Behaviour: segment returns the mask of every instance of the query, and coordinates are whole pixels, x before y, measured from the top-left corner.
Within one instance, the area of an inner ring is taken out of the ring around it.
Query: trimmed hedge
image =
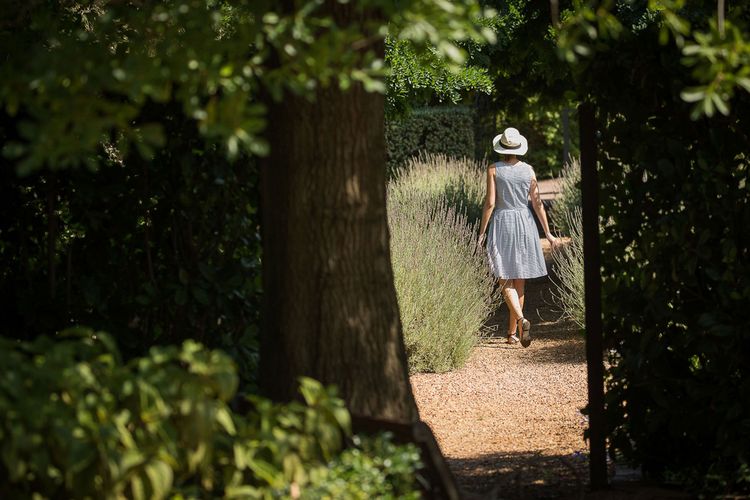
[[[448,106],[416,109],[405,117],[391,119],[386,124],[387,163],[391,173],[397,168],[405,165],[409,159],[420,154],[440,154],[456,158],[474,158],[474,112],[469,108],[462,106]]]

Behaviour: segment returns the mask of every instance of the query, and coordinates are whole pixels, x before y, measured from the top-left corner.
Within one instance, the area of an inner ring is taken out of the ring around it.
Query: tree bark
[[[314,102],[288,94],[281,103],[270,103],[268,134],[271,152],[261,169],[263,250],[264,314],[260,361],[260,382],[263,392],[277,400],[295,399],[299,376],[310,376],[326,384],[336,384],[352,413],[411,422],[419,417],[411,389],[391,264],[386,209],[386,181],[383,95],[367,92],[358,84],[345,92],[335,88],[320,89]],[[336,4],[333,8],[339,21],[354,9]]]

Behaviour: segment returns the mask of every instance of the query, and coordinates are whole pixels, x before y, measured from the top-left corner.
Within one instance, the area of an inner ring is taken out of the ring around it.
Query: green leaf
[[[332,413],[338,425],[344,430],[346,434],[351,434],[351,416],[348,410],[344,407],[337,407],[332,410]]]
[[[586,57],[591,56],[592,52],[591,48],[587,45],[579,43],[580,44],[575,44],[573,47],[574,52],[582,56]]]
[[[299,390],[305,401],[308,405],[313,405],[317,403],[324,392],[322,384],[314,379],[307,377],[300,377],[299,380],[300,385]]]
[[[714,93],[715,94],[711,94],[711,98],[718,111],[727,117],[729,114],[729,106],[718,94]]]
[[[145,472],[151,483],[151,498],[158,500],[165,498],[170,492],[172,488],[173,476],[172,468],[164,462],[156,459],[145,467]]]
[[[278,485],[283,484],[283,476],[280,471],[267,461],[256,458],[249,459],[249,468],[261,479],[269,485],[273,487]]]
[[[439,51],[454,62],[458,64],[463,64],[466,58],[465,52],[454,44],[448,41],[442,41],[438,46]]]
[[[217,410],[216,415],[216,420],[226,432],[230,435],[235,435],[237,431],[234,422],[230,413],[226,407],[222,407]]]
[[[229,499],[240,499],[244,500],[256,498],[263,498],[264,494],[263,490],[252,486],[246,485],[239,486],[235,486],[227,487],[224,492],[225,497]]]
[[[736,83],[746,90],[746,91],[750,92],[750,78],[744,77],[739,77],[736,79]]]
[[[702,100],[705,96],[705,87],[693,87],[683,90],[680,94],[681,99],[686,102],[696,102]]]
[[[133,500],[147,500],[146,489],[143,480],[141,476],[136,474],[131,477],[130,482],[131,492]]]

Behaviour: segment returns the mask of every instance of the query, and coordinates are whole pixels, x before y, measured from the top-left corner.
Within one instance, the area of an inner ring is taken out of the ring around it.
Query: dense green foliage
[[[0,358],[5,374],[0,383],[0,487],[6,497],[19,498],[111,498],[158,499],[177,494],[185,498],[286,498],[300,495],[304,498],[336,498],[345,493],[348,498],[417,498],[414,471],[420,457],[413,446],[394,446],[387,436],[354,439],[354,446],[342,452],[345,437],[350,433],[350,416],[333,391],[305,378],[299,387],[305,403],[275,404],[261,398],[251,397],[252,409],[246,414],[231,413],[229,406],[239,382],[233,363],[224,353],[208,350],[191,340],[178,347],[153,348],[147,356],[124,363],[108,334],[86,330],[71,330],[55,341],[42,336],[32,343],[18,343],[0,339]]]
[[[471,160],[456,160],[443,156],[428,156],[412,161],[397,172],[388,187],[388,205],[392,260],[410,370],[414,372],[441,372],[457,368],[463,365],[479,337],[481,326],[491,311],[493,283],[483,250],[477,243],[477,225],[484,193],[482,167]]]
[[[387,43],[386,62],[389,68],[387,99],[389,116],[403,114],[416,107],[445,103],[457,104],[473,92],[481,92],[485,94],[492,94],[492,82],[487,73],[487,69],[480,66],[472,65],[470,61],[458,69],[452,69],[442,56],[434,49],[419,53],[414,50],[412,44],[407,40],[395,40],[389,39]]]
[[[408,40],[415,56],[427,51],[458,65],[464,54],[456,44],[463,40],[483,41],[490,34],[477,23],[483,12],[475,1],[452,7],[422,0],[399,2],[359,2],[353,9],[377,9],[379,16],[366,16],[363,30],[338,25],[319,1],[300,2],[297,12],[286,12],[263,0],[232,2],[201,0],[149,2],[22,2],[8,0],[2,10],[15,13],[0,21],[0,174],[3,203],[0,224],[0,298],[9,310],[0,334],[30,338],[70,324],[85,324],[112,332],[127,357],[144,353],[149,345],[176,342],[188,337],[228,349],[239,365],[243,383],[252,383],[255,368],[260,288],[260,256],[256,156],[266,154],[264,101],[280,97],[284,91],[312,96],[318,88],[333,84],[345,89],[360,81],[371,91],[384,91],[384,63],[376,52],[388,31],[393,40]]]
[[[610,355],[607,377],[607,416],[611,449],[642,465],[650,477],[675,479],[711,494],[750,491],[750,374],[746,360],[750,349],[750,284],[750,242],[746,233],[750,223],[750,167],[748,163],[750,95],[741,89],[743,74],[750,72],[747,61],[747,42],[737,42],[740,33],[746,34],[750,10],[746,4],[734,4],[728,13],[726,38],[721,39],[713,19],[715,4],[694,5],[681,11],[669,9],[675,2],[659,2],[659,10],[649,11],[644,3],[617,3],[614,9],[571,15],[565,43],[582,36],[573,46],[580,61],[577,67],[579,92],[598,106],[600,161],[604,330]],[[686,88],[703,87],[698,108],[690,103],[699,96]],[[584,35],[593,31],[596,41]]]
[[[257,362],[256,342],[260,304],[260,249],[257,207],[258,171],[247,159],[230,164],[218,148],[205,146],[193,124],[159,105],[152,112],[163,116],[167,126],[165,149],[156,153],[153,162],[145,162],[135,155],[99,159],[104,165],[96,172],[77,169],[59,173],[46,173],[17,178],[10,168],[3,168],[0,192],[4,200],[0,236],[0,298],[8,307],[0,332],[5,335],[30,337],[55,331],[61,325],[72,322],[110,331],[128,356],[144,352],[150,345],[172,343],[188,338],[228,349],[239,364],[243,382],[252,382]]]
[[[550,28],[550,2],[530,2],[526,0],[487,0],[486,4],[496,8],[498,14],[490,20],[489,26],[496,32],[497,43],[492,45],[474,45],[470,51],[472,62],[487,69],[495,90],[490,96],[476,95],[476,158],[494,158],[496,154],[492,150],[492,138],[507,127],[516,127],[529,139],[529,152],[525,159],[533,166],[538,178],[557,177],[563,165],[564,135],[562,115],[569,107],[569,134],[568,155],[577,155],[577,117],[575,111],[575,94],[571,93],[572,85],[570,68],[556,55],[556,40]]]
[[[386,132],[387,160],[389,171],[393,172],[397,168],[406,165],[409,160],[424,154],[436,155],[441,154],[454,158],[467,158],[472,159],[474,155],[474,116],[471,109],[459,106],[448,106],[417,109],[405,116],[390,119],[386,125]]]
[[[142,116],[142,110],[152,102],[176,102],[184,115],[193,119],[204,137],[219,140],[232,158],[241,150],[262,155],[268,148],[261,136],[265,123],[262,93],[280,98],[284,90],[312,96],[318,86],[337,85],[344,89],[359,81],[372,91],[384,91],[384,64],[376,50],[388,31],[394,39],[411,40],[416,51],[431,47],[434,53],[456,63],[463,60],[465,52],[456,45],[463,40],[485,41],[493,33],[478,24],[484,12],[475,0],[454,5],[424,0],[393,2],[374,0],[358,2],[352,9],[380,13],[364,17],[363,26],[339,26],[320,1],[303,1],[290,13],[264,0],[229,2],[202,0],[147,2],[23,2],[7,1],[4,10],[17,14],[0,24],[0,45],[5,56],[0,64],[0,108],[13,125],[4,138],[3,154],[13,159],[17,170],[24,173],[43,168],[63,168],[78,165],[98,166],[95,154],[103,141],[112,141],[123,154],[134,145],[147,160],[164,143],[164,122],[157,116]]]

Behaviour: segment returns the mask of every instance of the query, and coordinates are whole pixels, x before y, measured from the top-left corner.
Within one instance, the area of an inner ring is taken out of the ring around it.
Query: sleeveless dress
[[[520,161],[513,165],[500,161],[495,164],[496,207],[490,220],[487,238],[487,252],[491,269],[495,277],[503,279],[527,279],[545,276],[547,272],[536,224],[528,204],[528,197],[533,173],[532,166]]]

